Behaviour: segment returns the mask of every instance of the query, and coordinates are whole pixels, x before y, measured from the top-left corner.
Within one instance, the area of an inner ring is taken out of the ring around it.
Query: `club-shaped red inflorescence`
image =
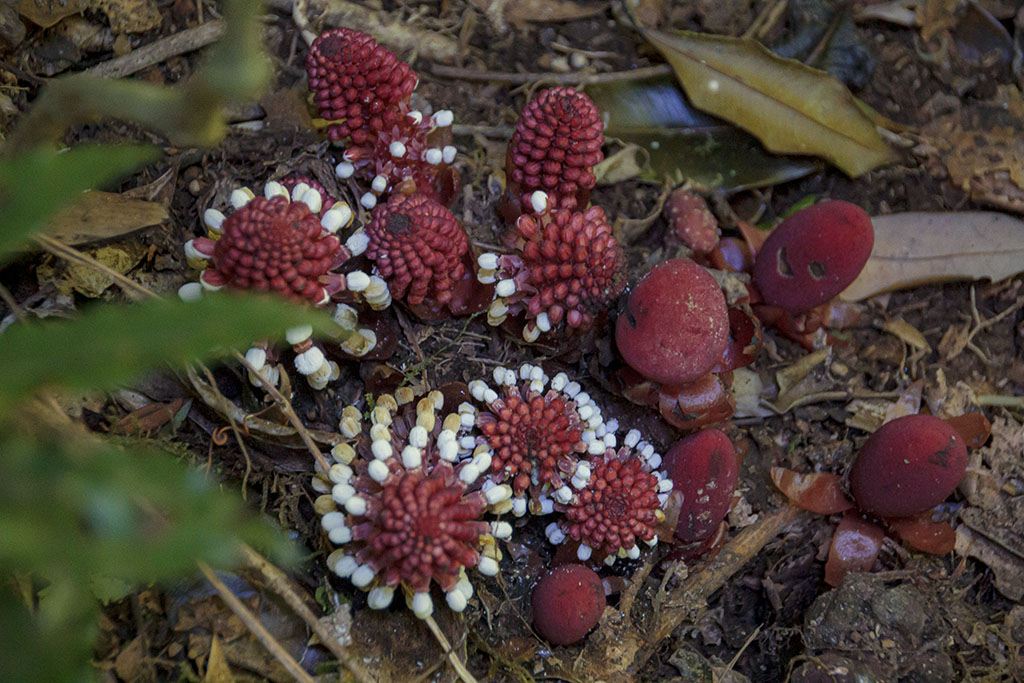
[[[528,103],[521,115],[507,149],[506,163],[507,187],[506,203],[510,208],[505,217],[510,220],[520,213],[529,213],[529,195],[540,189],[555,198],[557,206],[564,208],[587,207],[590,191],[597,182],[592,167],[602,160],[603,124],[598,108],[586,95],[568,87],[558,87],[541,93]]]
[[[581,453],[586,453],[587,445],[582,439],[583,427],[575,402],[559,392],[552,389],[543,394],[531,389],[528,381],[502,388],[502,396],[478,414],[477,423],[487,442],[493,450],[491,470],[502,480],[511,479],[514,496],[521,497],[534,479],[540,485],[556,490],[563,486],[562,477],[573,475]]]
[[[547,332],[564,322],[571,328],[586,330],[593,325],[596,317],[606,311],[623,290],[626,283],[624,251],[613,236],[603,209],[595,206],[582,211],[558,209],[538,217],[523,215],[517,220],[514,233],[516,253],[502,256],[486,255],[480,259],[482,269],[479,275],[483,281],[498,280],[496,291],[500,300],[493,303],[488,321],[499,325],[509,313],[525,312],[529,328],[534,326],[541,332]]]
[[[211,285],[263,291],[276,291],[290,298],[321,304],[328,298],[329,292],[320,280],[334,265],[341,249],[340,239],[325,232],[318,217],[302,202],[290,202],[287,197],[276,196],[270,199],[256,197],[226,217],[222,226],[223,235],[215,244],[209,268],[203,273],[204,281]]]
[[[349,137],[354,144],[362,144],[396,122],[401,115],[399,104],[408,100],[418,81],[417,77],[407,64],[401,61],[388,49],[380,45],[370,35],[348,28],[335,28],[324,32],[312,44],[306,63],[309,85],[321,117],[334,123],[327,129],[331,140],[344,140]]]
[[[589,558],[591,551],[614,556],[639,557],[638,541],[654,544],[657,538],[657,526],[665,519],[661,507],[665,493],[671,489],[671,482],[654,473],[649,462],[627,445],[617,451],[611,448],[590,463],[591,475],[587,484],[577,491],[572,502],[564,508],[565,516],[561,523],[562,530],[567,537],[581,543],[579,555],[582,560]]]
[[[457,413],[442,419],[433,412],[444,403],[439,391],[399,407],[392,396],[380,397],[367,425],[356,407],[345,408],[340,429],[355,439],[332,450],[336,462],[328,474],[331,494],[316,501],[330,540],[341,547],[328,560],[331,569],[358,587],[370,590],[370,607],[382,608],[391,602],[394,590],[402,586],[417,594],[411,606],[421,618],[432,611],[430,588],[433,581],[446,593],[449,606],[460,612],[473,592],[464,570],[474,567],[488,576],[498,572],[496,537],[508,538],[512,528],[506,524],[485,522],[483,517],[493,506],[508,500],[511,489],[491,484],[485,490],[479,473],[489,465],[489,452],[482,449],[471,456],[461,454],[457,442],[461,422]]]
[[[393,297],[412,305],[427,303],[444,304],[452,300],[454,286],[466,273],[464,258],[469,250],[468,237],[451,212],[443,206],[425,196],[395,194],[385,204],[377,207],[365,232],[370,242],[365,253],[373,261],[379,274],[387,281]]]

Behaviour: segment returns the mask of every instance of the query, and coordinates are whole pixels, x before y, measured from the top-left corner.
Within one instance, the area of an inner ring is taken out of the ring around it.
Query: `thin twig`
[[[672,68],[666,64],[661,64],[624,71],[595,74],[573,73],[566,74],[547,72],[527,72],[519,73],[513,72],[479,71],[458,67],[435,64],[431,68],[431,72],[436,76],[463,80],[488,81],[516,84],[523,84],[538,81],[560,85],[581,85],[627,81],[672,74]]]
[[[291,403],[273,384],[266,380],[248,360],[236,350],[233,350],[233,354],[240,363],[249,370],[252,375],[256,378],[271,397],[278,402],[285,416],[292,425],[308,449],[313,455],[319,465],[325,473],[330,470],[330,466],[324,456],[295,412]]]
[[[271,590],[281,597],[318,637],[325,647],[329,649],[343,667],[349,671],[355,679],[361,683],[373,683],[375,679],[360,662],[353,658],[341,644],[337,636],[316,617],[297,592],[292,589],[290,581],[284,572],[264,558],[250,546],[243,544],[242,548],[248,565],[260,573]]]
[[[241,433],[235,421],[226,407],[222,405],[221,409],[223,414],[227,417],[231,428],[236,438],[236,442],[244,457],[246,465],[245,473],[242,482],[242,494],[243,500],[247,500],[247,485],[249,477],[251,473],[252,463],[250,456],[242,438]],[[216,381],[211,371],[204,365],[200,366],[212,386],[216,386]],[[218,394],[223,403],[227,403],[228,399],[222,394]]]
[[[477,683],[477,679],[471,674],[454,652],[451,645],[446,637],[440,629],[433,617],[429,615],[423,619],[446,655],[447,658],[452,667],[464,683]]]
[[[315,683],[314,679],[299,665],[283,647],[266,629],[255,615],[230,590],[217,576],[208,565],[199,560],[199,568],[234,614],[242,621],[247,628],[296,680],[302,683]]]
[[[47,235],[38,235],[33,239],[47,251],[63,259],[89,267],[103,273],[109,277],[131,298],[137,300],[148,298],[153,299],[160,299],[160,296],[148,288],[119,273],[88,255]]]
[[[162,38],[122,56],[108,60],[86,70],[91,75],[119,78],[136,73],[173,57],[199,49],[213,42],[223,35],[227,24],[222,20],[213,20],[200,25]]]

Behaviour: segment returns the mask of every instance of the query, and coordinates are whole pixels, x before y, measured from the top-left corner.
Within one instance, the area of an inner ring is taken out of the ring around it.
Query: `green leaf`
[[[32,572],[43,579],[67,581],[79,587],[89,599],[94,577],[117,578],[132,584],[175,579],[194,574],[196,559],[220,566],[238,561],[239,540],[264,548],[279,560],[291,561],[296,555],[286,539],[269,523],[247,511],[238,494],[220,490],[220,485],[198,470],[191,469],[167,453],[141,449],[125,450],[98,439],[87,438],[71,441],[63,434],[12,437],[0,442],[4,457],[0,462],[0,572]]]
[[[43,147],[16,157],[0,160],[0,257],[18,247],[32,234],[42,229],[46,219],[77,198],[83,191],[101,186],[129,173],[142,164],[158,159],[160,153],[158,147],[133,145],[112,146],[86,145],[67,150]]]
[[[689,179],[709,188],[733,191],[785,182],[818,170],[822,165],[813,159],[789,157],[771,154],[751,135],[722,120],[695,110],[686,100],[675,79],[670,76],[656,76],[650,78],[591,85],[586,90],[605,118],[605,135],[636,146],[635,153],[644,158],[633,166],[641,169],[639,178],[659,182],[667,177],[674,185]],[[605,164],[613,164],[612,157],[595,170],[600,181]]]
[[[879,135],[874,123],[862,110],[846,87],[833,76],[795,61],[777,57],[754,40],[687,32],[671,34],[645,28],[644,35],[666,57],[694,106],[733,122],[753,134],[773,152],[821,156],[852,176],[858,176],[876,167],[896,161],[898,156]]]
[[[324,334],[337,329],[324,313],[274,297],[223,293],[190,303],[177,300],[160,300],[131,305],[96,306],[76,320],[23,323],[12,327],[0,336],[0,356],[5,360],[0,366],[0,413],[41,388],[49,387],[110,389],[128,381],[159,363],[184,363],[213,352],[216,347],[245,346],[258,339],[281,338],[287,328],[308,324]]]

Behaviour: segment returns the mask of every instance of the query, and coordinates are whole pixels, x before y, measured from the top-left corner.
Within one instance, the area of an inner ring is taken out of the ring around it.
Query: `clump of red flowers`
[[[356,176],[372,184],[359,200],[364,207],[373,208],[381,196],[396,190],[402,193],[425,195],[447,206],[454,200],[460,185],[459,175],[451,166],[456,154],[451,135],[452,113],[446,109],[428,116],[410,107],[409,100],[419,79],[409,66],[367,34],[348,28],[326,30],[312,44],[306,63],[310,88],[321,117],[329,122],[328,135],[331,140],[349,143],[335,172],[342,178]]]
[[[475,422],[482,435],[477,441],[492,448],[491,479],[500,482],[510,481],[513,489],[512,512],[519,517],[529,511],[534,514],[549,514],[557,503],[569,503],[574,495],[570,483],[577,488],[586,483],[589,465],[580,466],[586,453],[603,453],[607,444],[614,444],[615,421],[605,422],[599,408],[577,382],[571,381],[563,371],[550,379],[540,367],[524,363],[518,372],[500,367],[494,370],[495,390],[482,380],[474,380],[468,387],[474,399],[482,405],[476,415]]]
[[[518,121],[506,154],[506,189],[501,211],[506,220],[511,223],[520,215],[535,212],[532,195],[536,191],[542,191],[559,207],[569,209],[583,208],[588,205],[590,191],[597,182],[592,167],[602,160],[603,125],[599,110],[587,96],[569,87],[559,87],[541,92],[527,104]]]
[[[518,217],[510,241],[516,252],[503,255],[488,253],[480,255],[478,279],[485,283],[495,283],[496,297],[488,312],[488,323],[499,326],[508,316],[522,315],[527,319],[522,331],[524,339],[530,341],[563,325],[582,331],[590,329],[622,292],[626,284],[624,252],[612,234],[607,217],[601,207],[591,207],[584,210],[557,209]]]
[[[611,565],[618,558],[637,559],[640,554],[640,541],[652,546],[658,542],[658,527],[665,519],[663,508],[673,483],[657,471],[662,459],[650,444],[643,442],[637,429],[626,434],[622,448],[608,447],[602,455],[594,457],[578,469],[574,477],[581,482],[571,501],[564,505],[556,504],[556,509],[564,512],[562,519],[548,526],[546,532],[550,542],[559,543],[568,538],[578,543],[577,558],[586,562],[595,552]]]
[[[350,406],[343,411],[340,430],[349,441],[332,449],[334,463],[328,472],[319,472],[313,486],[322,493],[315,503],[330,541],[340,547],[327,558],[330,570],[368,592],[369,607],[380,610],[390,604],[396,590],[403,588],[412,593],[408,603],[415,614],[423,619],[433,612],[432,583],[440,587],[451,610],[462,611],[474,592],[465,570],[474,568],[486,575],[496,575],[501,554],[495,540],[512,535],[508,523],[484,521],[485,512],[506,508],[511,488],[488,482],[479,475],[490,467],[491,451],[482,445],[470,453],[460,450],[459,433],[464,427],[457,411],[443,417],[444,396],[436,390],[416,401],[409,393],[380,395],[366,420],[358,407]]]

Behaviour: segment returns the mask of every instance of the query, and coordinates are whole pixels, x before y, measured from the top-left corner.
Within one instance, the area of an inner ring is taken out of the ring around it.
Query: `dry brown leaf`
[[[159,224],[169,217],[167,209],[159,203],[129,198],[117,193],[94,191],[84,194],[76,201],[48,221],[46,232],[67,244],[74,245],[121,236],[135,230]]]
[[[94,0],[89,3],[90,7],[103,11],[107,15],[112,33],[136,33],[148,31],[160,25],[162,18],[154,0]]]
[[[892,334],[913,348],[919,350],[931,351],[931,347],[921,332],[901,318],[897,318],[886,322],[883,326],[883,330]]]
[[[871,256],[859,276],[839,297],[846,301],[856,301],[885,292],[934,282],[982,278],[998,281],[1024,270],[1024,222],[1004,214],[992,212],[959,212],[939,213],[911,212],[876,217],[872,219],[875,231],[875,242]]]
[[[518,0],[505,5],[504,18],[514,25],[520,26],[532,22],[563,22],[595,16],[604,13],[606,6],[605,1],[596,4],[575,2],[571,0]]]
[[[54,25],[64,18],[81,12],[91,4],[86,0],[21,0],[18,4],[18,13],[27,19],[43,28],[47,28]]]
[[[213,635],[207,662],[207,668],[203,683],[234,683],[234,679],[227,661],[224,656],[219,637]]]
[[[827,73],[807,66],[797,61],[777,57],[754,40],[686,32],[672,34],[647,29],[643,34],[665,57],[672,66],[692,103],[699,108],[728,120],[752,133],[772,152],[821,156],[852,176],[858,176],[878,166],[894,162],[899,156],[880,136],[872,119],[839,80]]]

